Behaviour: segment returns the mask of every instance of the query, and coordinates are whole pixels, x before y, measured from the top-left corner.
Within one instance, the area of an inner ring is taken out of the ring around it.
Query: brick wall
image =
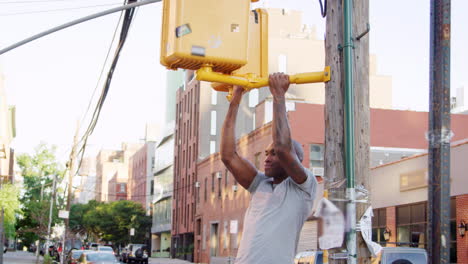
[[[456,197],[456,222],[458,226],[462,220],[468,223],[468,194],[464,194],[466,195],[461,195]],[[463,238],[458,233],[457,229],[457,263],[468,263],[468,231]]]

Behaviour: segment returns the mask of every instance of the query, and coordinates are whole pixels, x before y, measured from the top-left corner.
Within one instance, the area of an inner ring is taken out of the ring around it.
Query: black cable
[[[115,52],[113,61],[109,70],[106,81],[94,111],[89,125],[85,133],[81,139],[82,146],[77,154],[81,156],[79,165],[75,175],[76,175],[79,170],[81,166],[89,136],[92,134],[95,128],[101,112],[103,106],[109,90],[113,75],[115,69],[122,49],[125,43],[132,20],[135,12],[135,8],[132,8],[125,11],[124,19],[122,25],[122,30],[121,30],[119,43]],[[125,1],[125,4],[136,2],[133,0]]]
[[[320,4],[321,12],[322,17],[326,17],[327,9],[327,0],[324,0],[324,5],[322,4],[322,0],[318,0]]]

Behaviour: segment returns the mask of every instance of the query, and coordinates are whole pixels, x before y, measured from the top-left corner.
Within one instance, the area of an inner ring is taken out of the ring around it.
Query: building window
[[[229,172],[226,168],[225,173],[225,187],[226,189],[228,185],[229,173]]]
[[[150,194],[153,195],[154,193],[154,180],[151,180],[150,190]]]
[[[386,246],[386,242],[383,234],[386,229],[386,208],[383,208],[379,209],[375,209],[373,210],[372,229],[372,241],[379,243],[383,246]]]
[[[210,141],[210,154],[214,154],[216,151],[216,141],[212,141],[214,140]]]
[[[188,168],[192,167],[191,166],[191,159],[190,161],[191,157],[191,146],[189,146],[189,149],[187,158],[188,164]]]
[[[426,221],[427,217],[426,210],[427,206],[427,202],[420,203],[400,206],[396,207],[396,213],[397,221],[396,219],[397,229],[397,246],[406,246],[415,247],[426,248],[426,241],[425,237],[427,224]]]
[[[211,103],[212,105],[216,105],[217,103],[217,91],[213,89],[211,89]]]
[[[191,187],[191,176],[189,173],[187,183],[187,192],[190,193]]]
[[[216,111],[211,111],[211,127],[210,134],[212,135],[216,135],[216,120],[217,122],[216,117],[217,115]]]
[[[215,189],[215,173],[212,173],[211,176],[212,180],[211,181],[211,192],[214,193]]]
[[[120,192],[123,193],[125,192],[125,183],[120,183]]]
[[[219,172],[217,173],[218,177],[218,197],[221,198],[222,194],[221,187],[222,183],[220,182],[222,181],[221,172]]]
[[[207,183],[208,179],[206,178],[205,177],[204,192],[204,200],[206,203],[207,199]]]
[[[310,168],[318,167],[319,168],[323,168],[324,166],[324,145],[322,144],[310,144],[310,157],[309,164]]]

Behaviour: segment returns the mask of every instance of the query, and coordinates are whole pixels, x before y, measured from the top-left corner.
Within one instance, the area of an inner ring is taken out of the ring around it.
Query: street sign
[[[130,230],[130,235],[133,236],[135,235],[135,230],[136,229],[132,228]]]
[[[69,211],[63,210],[59,210],[59,218],[66,219],[70,218],[69,217]]]

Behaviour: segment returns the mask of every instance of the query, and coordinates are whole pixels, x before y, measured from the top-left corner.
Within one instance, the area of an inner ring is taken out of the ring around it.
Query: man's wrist
[[[282,96],[273,96],[273,101],[276,102],[283,102],[285,101],[285,97],[284,95]]]

